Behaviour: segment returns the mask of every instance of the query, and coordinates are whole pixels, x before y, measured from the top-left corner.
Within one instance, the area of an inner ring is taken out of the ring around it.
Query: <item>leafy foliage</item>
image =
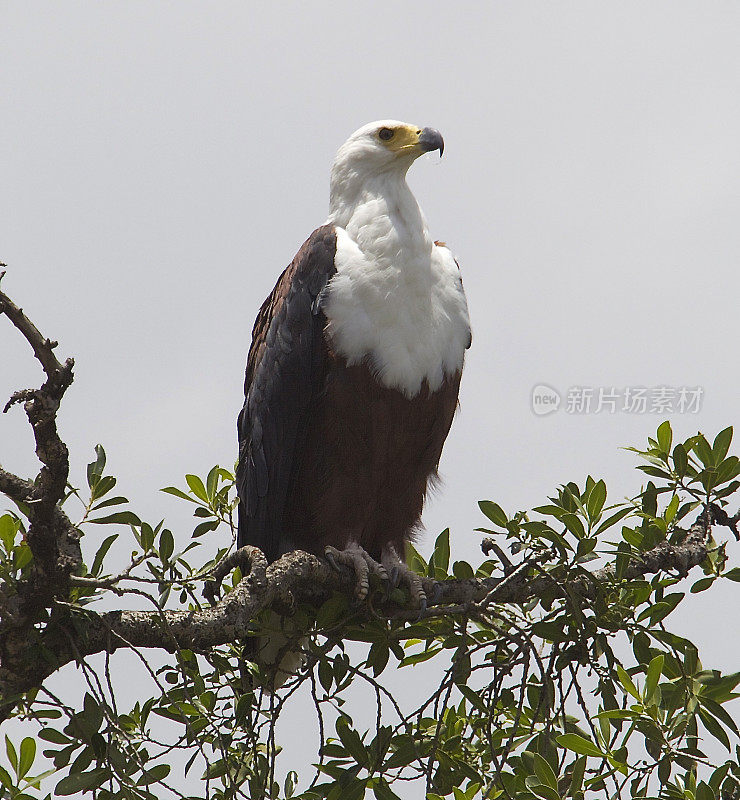
[[[6,739],[6,767],[0,769],[3,797],[39,798],[50,780],[58,797],[91,793],[99,799],[181,797],[172,754],[183,762],[185,774],[202,780],[201,797],[354,800],[369,796],[382,800],[425,794],[430,799],[681,798],[693,800],[740,796],[739,731],[726,705],[738,696],[739,673],[724,675],[703,665],[695,644],[667,627],[670,615],[687,599],[681,572],[648,574],[634,567],[662,545],[680,546],[697,517],[711,506],[722,508],[739,487],[740,461],[729,453],[733,429],[722,430],[711,443],[701,433],[675,445],[670,425],[665,421],[643,449],[633,449],[649,481],[632,500],[610,502],[604,480],[564,483],[540,507],[510,514],[492,500],[480,502],[489,557],[477,566],[452,557],[449,531],[440,533],[429,561],[410,546],[406,560],[418,572],[437,582],[498,579],[498,588],[523,575],[537,584],[537,592],[521,604],[498,602],[495,589],[483,598],[453,607],[431,603],[426,613],[409,612],[402,590],[376,585],[368,602],[358,605],[339,592],[318,607],[299,605],[279,617],[288,650],[303,649],[305,664],[280,691],[268,693],[269,679],[238,642],[201,653],[180,649],[162,665],[144,655],[152,684],[127,713],[117,703],[116,656],[108,655],[98,663],[79,662],[88,690],[76,709],[42,688],[27,695],[16,714],[38,730],[39,749],[54,769],[39,772],[35,738]],[[200,609],[203,582],[230,551],[226,546],[194,567],[194,555],[223,528],[234,536],[234,476],[217,466],[204,477],[186,475],[186,488],[167,487],[164,491],[192,504],[196,525],[182,550],[162,520],[154,525],[141,520],[124,497],[112,494],[117,480],[106,473],[105,451],[99,446],[87,472],[87,489],[68,492],[83,504],[79,528],[98,543],[68,600],[71,618],[104,604],[112,591],[145,600],[156,608]],[[299,692],[310,697],[316,712],[317,760],[312,774],[285,773],[275,726]],[[0,516],[0,583],[5,605],[32,568],[23,507]],[[709,590],[717,580],[740,581],[740,568],[726,570],[725,544],[710,539],[702,577],[692,583],[689,594]],[[398,680],[412,682],[415,667],[436,678],[423,700],[393,692],[379,680],[398,669]],[[136,545],[123,571],[110,568],[110,547],[126,529]],[[366,686],[376,705],[372,719],[354,707],[355,686]],[[265,615],[255,627],[255,636],[275,626],[275,615]],[[103,540],[93,534],[101,524],[115,527]],[[237,568],[227,592],[242,578]],[[710,756],[720,748],[727,752],[723,760]],[[511,566],[503,547],[520,561]]]

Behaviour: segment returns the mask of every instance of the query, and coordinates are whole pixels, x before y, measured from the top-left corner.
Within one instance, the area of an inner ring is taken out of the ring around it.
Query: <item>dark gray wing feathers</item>
[[[325,319],[320,307],[320,295],[335,271],[336,234],[333,226],[326,225],[316,230],[304,244],[263,305],[255,323],[245,379],[245,402],[238,419],[239,461],[237,472],[237,487],[240,499],[238,545],[252,544],[260,548],[271,561],[287,549],[282,519],[310,402],[322,389],[325,354],[324,336]]]

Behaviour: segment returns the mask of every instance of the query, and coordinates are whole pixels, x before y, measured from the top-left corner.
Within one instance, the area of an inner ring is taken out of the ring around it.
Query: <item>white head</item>
[[[444,149],[444,142],[440,133],[432,128],[424,128],[394,120],[382,120],[367,124],[354,132],[338,150],[331,172],[330,203],[333,211],[354,201],[365,191],[376,184],[403,180],[407,171],[416,158],[427,152],[439,150],[441,156]]]

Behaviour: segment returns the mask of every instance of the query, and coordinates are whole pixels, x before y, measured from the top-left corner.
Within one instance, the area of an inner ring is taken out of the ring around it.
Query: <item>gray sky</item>
[[[72,449],[72,478],[80,483],[96,442],[103,442],[120,487],[148,520],[166,517],[176,533],[191,530],[187,508],[156,490],[236,457],[235,418],[242,401],[243,369],[255,312],[298,246],[327,215],[329,169],[334,152],[351,131],[374,118],[396,118],[440,129],[447,141],[444,160],[421,159],[409,176],[436,238],[446,240],[461,263],[475,335],[462,382],[461,405],[440,466],[446,483],[424,512],[429,541],[450,524],[456,557],[478,560],[478,498],[494,499],[509,511],[537,504],[561,481],[604,476],[615,499],[640,488],[632,457],[618,446],[642,443],[666,414],[615,413],[533,415],[530,404],[531,387],[544,382],[565,395],[569,387],[703,387],[702,412],[670,415],[678,435],[712,434],[738,419],[736,315],[740,237],[740,5],[728,2],[575,2],[409,3],[78,2],[32,3],[0,3],[1,259],[9,265],[3,287],[78,365],[60,417],[61,433]],[[737,602],[729,586],[690,599],[679,617],[711,666],[738,669],[740,647],[728,634],[722,604]],[[0,398],[39,381],[39,371],[16,331],[0,319]],[[23,475],[35,472],[32,439],[20,409],[0,419],[0,462]]]

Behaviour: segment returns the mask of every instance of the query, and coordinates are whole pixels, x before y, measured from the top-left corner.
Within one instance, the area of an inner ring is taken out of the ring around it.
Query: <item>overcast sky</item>
[[[228,2],[24,3],[0,2],[0,259],[9,265],[3,287],[78,366],[60,416],[60,429],[72,452],[72,480],[80,483],[95,444],[102,441],[122,490],[147,520],[166,517],[176,533],[191,530],[187,509],[157,489],[236,458],[235,418],[242,402],[243,369],[258,306],[304,239],[328,214],[328,171],[336,149],[353,130],[371,120],[389,117],[438,128],[446,139],[445,157],[417,161],[409,177],[435,238],[446,240],[461,264],[475,334],[463,377],[460,407],[440,465],[445,483],[425,512],[427,543],[449,524],[455,556],[478,560],[478,499],[496,499],[508,512],[538,504],[559,482],[604,476],[615,499],[639,490],[640,476],[622,445],[639,444],[668,416],[681,437],[700,430],[710,436],[740,419],[736,329],[740,235],[740,4],[731,2],[483,2],[262,3]],[[710,666],[739,669],[740,645],[727,634],[726,604],[737,604],[731,585],[690,599],[678,615]],[[39,383],[39,370],[17,332],[0,318],[0,397]],[[622,411],[625,388],[702,388],[699,413],[631,413]],[[0,419],[0,463],[26,476],[36,471],[32,438],[18,407]],[[567,413],[570,387],[613,390],[615,412]],[[543,383],[562,395],[562,407],[546,417],[531,413],[532,388]]]

